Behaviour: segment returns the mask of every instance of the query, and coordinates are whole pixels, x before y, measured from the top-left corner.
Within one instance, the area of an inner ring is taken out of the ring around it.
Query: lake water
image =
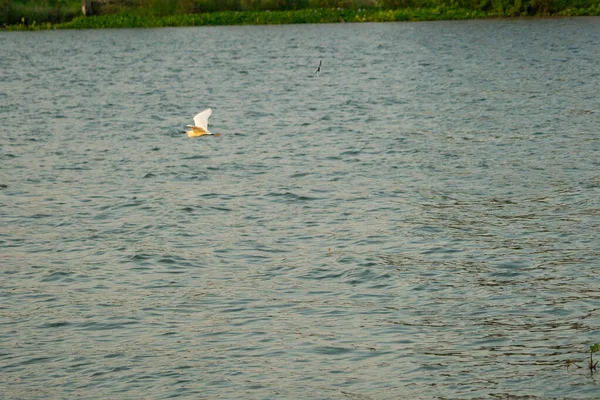
[[[0,33],[0,277],[0,398],[165,399],[279,399],[446,399],[599,398],[600,375],[585,370],[588,346],[600,341],[600,18],[407,23],[312,25]],[[203,107],[214,108],[209,128],[222,136],[189,139],[183,130]],[[576,359],[583,368],[565,367],[566,359]],[[321,73],[313,75],[321,59]]]

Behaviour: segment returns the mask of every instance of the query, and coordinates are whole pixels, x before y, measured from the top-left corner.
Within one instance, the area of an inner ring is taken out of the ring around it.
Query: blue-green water
[[[0,33],[0,375],[0,397],[10,399],[50,398],[119,399],[207,398],[290,399],[493,398],[598,398],[600,377],[577,367],[565,368],[567,358],[584,367],[589,345],[600,341],[600,52],[599,18],[572,19],[123,30]],[[222,136],[190,139],[182,132],[199,110],[213,106],[209,128]],[[322,73],[312,75],[322,58]]]

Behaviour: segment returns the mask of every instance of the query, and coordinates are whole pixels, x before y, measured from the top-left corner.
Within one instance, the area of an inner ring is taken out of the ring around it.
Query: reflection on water
[[[598,379],[583,369],[565,368],[565,359],[584,360],[590,344],[599,342],[600,298],[598,294],[600,166],[597,17],[579,19],[323,25],[1,33],[3,71],[0,194],[1,307],[0,392],[9,398],[81,397],[86,398],[421,398],[596,398]],[[221,136],[191,140],[183,133],[192,116],[208,105],[215,109],[210,124]],[[319,58],[324,61],[320,73],[313,76]]]

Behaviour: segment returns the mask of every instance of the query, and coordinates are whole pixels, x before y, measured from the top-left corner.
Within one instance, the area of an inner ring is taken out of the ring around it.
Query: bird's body
[[[211,134],[207,132],[201,128],[194,126],[188,125],[187,127],[191,129],[186,132],[189,138],[190,137],[197,137],[206,135],[210,135]]]
[[[315,75],[319,73],[321,69],[322,61],[321,59],[320,61],[317,69],[313,75]]]
[[[188,128],[191,128],[185,133],[190,137],[197,137],[207,135],[216,135],[208,131],[208,119],[212,113],[212,108],[207,108],[209,109],[204,110],[198,114],[193,118],[195,125],[187,125]]]

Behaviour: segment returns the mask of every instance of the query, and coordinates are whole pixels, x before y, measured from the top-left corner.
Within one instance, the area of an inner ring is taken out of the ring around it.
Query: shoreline
[[[275,25],[294,24],[342,23],[385,22],[405,22],[505,18],[510,19],[533,18],[551,18],[585,16],[600,16],[600,4],[586,8],[568,8],[555,13],[538,15],[517,14],[512,11],[485,11],[453,7],[417,8],[407,8],[391,10],[363,9],[310,9],[287,11],[225,11],[212,13],[156,16],[127,13],[111,14],[96,16],[80,16],[68,22],[56,23],[25,23],[5,26],[4,31],[20,31],[66,29],[97,29],[182,27],[203,26]]]

